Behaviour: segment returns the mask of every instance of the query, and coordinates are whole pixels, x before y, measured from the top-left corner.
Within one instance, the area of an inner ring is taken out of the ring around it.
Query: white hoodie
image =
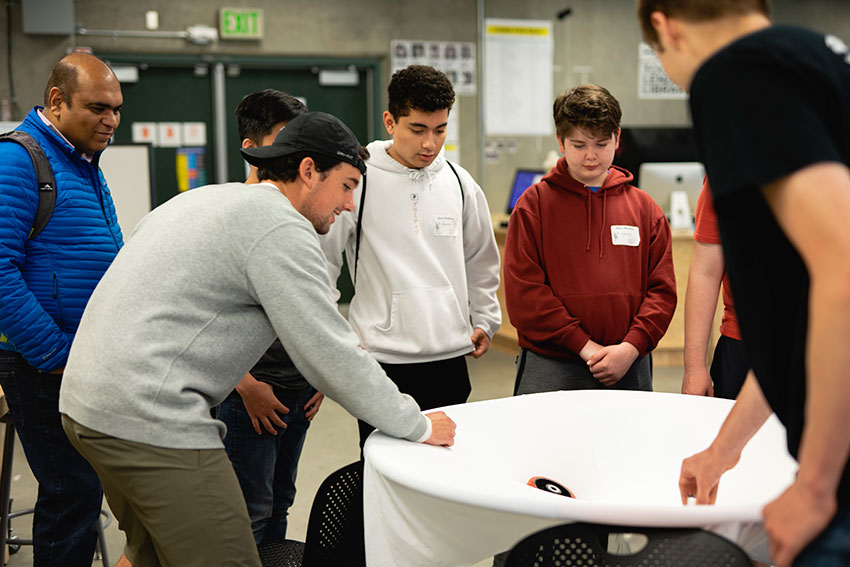
[[[410,170],[386,153],[393,141],[378,140],[367,145],[371,156],[367,162],[366,187],[356,279],[354,266],[356,231],[363,182],[354,193],[354,212],[341,214],[320,242],[327,257],[331,281],[336,281],[342,266],[342,251],[346,253],[355,291],[349,312],[349,322],[361,339],[361,343],[378,361],[386,363],[414,363],[442,360],[466,354],[474,349],[470,336],[474,328],[481,328],[491,338],[502,322],[497,295],[499,280],[499,257],[486,200],[482,190],[463,167],[453,164],[460,178],[460,184],[441,152],[428,167]]]

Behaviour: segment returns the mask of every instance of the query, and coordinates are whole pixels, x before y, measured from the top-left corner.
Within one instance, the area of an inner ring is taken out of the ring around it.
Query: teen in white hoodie
[[[481,356],[488,350],[490,339],[502,322],[497,296],[499,277],[499,256],[483,191],[461,166],[447,162],[441,151],[455,91],[444,74],[428,66],[411,66],[395,73],[389,86],[389,110],[384,112],[384,123],[393,140],[371,142],[366,176],[354,194],[355,211],[340,215],[321,243],[328,259],[331,281],[336,281],[342,266],[342,254],[344,250],[355,289],[348,319],[362,343],[402,391],[411,395],[425,409],[465,402],[471,390],[464,355]],[[373,428],[360,421],[361,447]]]

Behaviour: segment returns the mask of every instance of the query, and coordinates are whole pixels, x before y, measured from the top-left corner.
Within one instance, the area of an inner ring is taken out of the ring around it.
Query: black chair
[[[305,544],[292,540],[261,545],[258,549],[263,567],[325,567],[332,566],[365,567],[365,554],[363,508],[363,461],[357,461],[330,474],[320,486],[314,499],[309,517]]]
[[[348,567],[365,567],[364,521],[363,516],[363,462],[358,460],[336,471],[328,476],[318,490],[312,506],[307,528],[303,567],[325,567],[331,565],[344,565]]]
[[[630,566],[653,567],[749,567],[752,563],[746,553],[734,543],[713,533],[697,529],[678,529],[625,527],[579,523],[574,523],[553,527],[536,533],[519,542],[508,554],[505,567],[546,567],[558,565],[570,565],[574,567],[623,567]],[[646,537],[646,543],[641,549],[622,555],[608,552],[608,536],[612,534],[641,534]]]
[[[266,544],[262,544],[258,547],[261,563],[263,567],[302,567],[305,543],[298,541],[288,539],[282,542],[275,542]]]

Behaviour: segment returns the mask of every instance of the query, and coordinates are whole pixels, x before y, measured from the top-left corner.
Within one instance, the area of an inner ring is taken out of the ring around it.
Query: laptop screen
[[[506,213],[510,214],[515,206],[517,201],[524,191],[529,187],[540,181],[546,172],[541,170],[536,170],[518,169],[515,174],[511,191],[509,195]]]

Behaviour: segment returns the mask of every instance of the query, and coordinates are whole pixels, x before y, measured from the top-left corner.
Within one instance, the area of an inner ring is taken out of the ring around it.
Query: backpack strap
[[[356,228],[355,255],[353,270],[353,279],[352,283],[356,286],[357,263],[358,263],[362,221],[367,184],[367,177],[364,172],[360,201],[359,203],[358,218]]]
[[[15,142],[24,147],[29,154],[34,166],[37,182],[39,199],[37,211],[27,240],[35,239],[47,224],[52,214],[56,201],[55,180],[51,166],[42,148],[30,134],[18,130],[0,134],[0,142],[8,141]]]
[[[461,196],[462,208],[465,204],[465,198],[461,181],[458,173],[456,169],[448,159],[446,162],[454,174],[458,182]]]

